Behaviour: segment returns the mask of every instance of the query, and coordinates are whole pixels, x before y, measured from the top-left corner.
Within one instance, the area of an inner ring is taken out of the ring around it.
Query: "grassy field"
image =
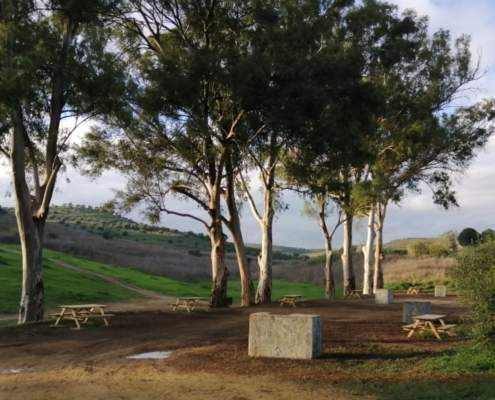
[[[45,261],[44,266],[44,276],[47,308],[52,308],[59,304],[70,302],[74,303],[95,302],[109,302],[121,301],[139,298],[139,294],[127,290],[119,287],[110,285],[98,278],[63,269],[49,261]],[[18,303],[20,298],[21,276],[22,278],[20,257],[16,254],[5,251],[5,245],[0,248],[0,313],[15,313],[18,308]]]
[[[109,284],[98,278],[65,269],[53,263],[50,259],[62,261],[68,264],[119,279],[124,282],[168,296],[209,296],[210,284],[209,280],[187,281],[181,281],[149,274],[132,268],[108,265],[74,257],[58,252],[45,250],[44,274],[46,293],[46,303],[48,308],[64,303],[103,302],[111,302],[138,299],[140,295],[123,288]],[[0,245],[0,313],[12,313],[16,312],[20,295],[21,272],[19,255],[5,250],[17,250],[17,246],[11,245]],[[302,294],[306,299],[313,299],[322,298],[324,294],[323,288],[311,284],[274,280],[273,298],[276,299],[285,294],[292,293]],[[240,297],[240,284],[238,280],[230,280],[228,288],[228,295],[234,298],[234,304]]]

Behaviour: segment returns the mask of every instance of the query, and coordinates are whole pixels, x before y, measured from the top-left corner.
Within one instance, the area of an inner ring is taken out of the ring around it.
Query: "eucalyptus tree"
[[[47,1],[1,0],[0,5],[0,111],[2,118],[0,151],[9,160],[12,173],[17,224],[21,246],[23,275],[19,317],[19,323],[42,320],[43,316],[44,288],[42,265],[43,233],[56,183],[71,136],[77,127],[86,120],[108,112],[122,97],[121,84],[124,79],[119,59],[107,50],[111,35],[106,16],[118,5],[118,1],[104,0],[81,2],[58,0]]]
[[[335,29],[343,15],[352,7],[353,1],[326,1],[307,0],[283,2],[266,1],[265,15],[270,16],[259,24],[252,44],[255,52],[263,51],[269,54],[269,63],[265,63],[270,79],[262,85],[264,88],[259,109],[248,121],[252,139],[245,149],[247,170],[256,171],[262,194],[261,205],[257,202],[246,173],[240,173],[239,178],[254,216],[260,228],[261,238],[261,250],[258,258],[259,278],[256,296],[256,304],[270,302],[272,285],[273,222],[277,209],[281,204],[281,195],[283,176],[280,174],[287,154],[291,152],[299,138],[319,115],[326,96],[332,95],[327,81],[336,70],[335,64],[341,65],[336,57],[330,58],[330,54],[335,54],[336,42],[326,34]]]
[[[407,191],[418,190],[423,182],[432,189],[435,202],[446,208],[457,204],[451,181],[452,174],[463,170],[491,133],[491,102],[484,102],[452,112],[452,103],[461,95],[468,84],[477,78],[477,67],[472,62],[469,37],[462,36],[453,41],[448,31],[440,30],[429,36],[427,18],[418,18],[412,11],[404,14],[416,27],[409,37],[411,46],[409,56],[392,65],[376,63],[369,77],[382,83],[382,91],[386,102],[382,112],[377,115],[377,130],[376,140],[373,144],[376,154],[372,170],[371,185],[375,203],[371,210],[376,213],[375,224],[376,241],[374,258],[373,289],[383,287],[382,261],[383,257],[383,229],[387,205],[391,202],[399,202]]]
[[[293,159],[298,167],[288,173],[295,176],[301,185],[311,188],[318,194],[325,194],[336,203],[342,215],[341,221],[344,228],[344,239],[342,256],[344,293],[356,288],[352,259],[352,232],[354,215],[361,215],[371,202],[370,183],[372,168],[376,155],[374,144],[379,133],[378,129],[379,115],[386,106],[386,97],[383,92],[383,83],[375,78],[372,73],[375,65],[397,65],[415,49],[410,37],[416,31],[415,22],[408,16],[399,16],[392,5],[376,1],[368,1],[351,7],[335,27],[327,33],[326,43],[335,43],[326,63],[338,68],[327,76],[327,80],[320,82],[320,86],[328,85],[328,95],[317,100],[325,106],[320,108],[321,112],[298,141],[298,151]]]
[[[239,145],[249,133],[246,120],[256,109],[258,103],[257,82],[266,80],[261,56],[253,50],[249,37],[256,29],[258,18],[256,2],[214,1],[190,1],[128,0],[128,11],[120,19],[123,28],[119,45],[126,54],[136,80],[130,114],[125,118],[118,117],[108,121],[107,128],[95,130],[80,149],[96,170],[106,167],[117,168],[129,177],[128,187],[122,197],[128,207],[144,201],[150,216],[157,218],[162,213],[193,219],[204,226],[210,238],[212,277],[211,306],[222,306],[226,304],[227,270],[225,263],[225,226],[232,231],[241,276],[243,305],[250,305],[250,279],[238,212],[235,181],[239,168]],[[198,212],[191,210],[184,212],[173,207],[171,197],[189,200],[199,208]],[[226,201],[228,218],[222,200]]]

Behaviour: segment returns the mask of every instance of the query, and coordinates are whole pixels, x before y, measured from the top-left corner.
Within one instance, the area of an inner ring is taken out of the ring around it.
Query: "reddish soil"
[[[356,368],[364,361],[378,363],[383,360],[396,359],[406,362],[409,358],[454,347],[463,339],[451,338],[441,341],[425,338],[409,340],[401,330],[401,304],[378,306],[368,299],[332,302],[310,302],[296,309],[281,308],[276,305],[246,309],[235,308],[191,313],[175,313],[167,310],[159,311],[160,303],[155,301],[113,307],[117,314],[110,328],[99,326],[85,326],[80,332],[68,326],[53,328],[44,323],[25,327],[0,329],[0,399],[106,398],[105,400],[134,398],[165,399],[210,399],[222,393],[226,399],[276,398],[320,399],[332,394],[337,399],[352,399],[352,395],[339,392],[329,386],[333,383],[359,379],[364,380],[373,379],[373,370],[362,370],[356,377]],[[282,313],[308,313],[321,315],[324,329],[323,356],[319,360],[305,361],[266,359],[251,359],[247,355],[248,318],[250,313],[263,311]],[[458,321],[465,311],[450,300],[436,301],[433,307],[435,313],[448,314],[448,321]],[[176,350],[170,359],[155,361],[141,361],[127,360],[126,355],[155,350]],[[6,375],[5,370],[25,367],[27,372],[15,375]],[[394,372],[393,379],[409,378]],[[284,381],[283,389],[276,383]],[[161,397],[164,389],[168,396]],[[59,397],[63,391],[67,397]]]

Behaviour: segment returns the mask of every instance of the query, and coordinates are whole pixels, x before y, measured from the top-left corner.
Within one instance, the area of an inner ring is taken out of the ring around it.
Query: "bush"
[[[451,251],[448,247],[443,244],[439,242],[436,241],[431,243],[428,246],[428,254],[434,257],[448,257],[451,253]]]
[[[495,242],[491,242],[477,246],[464,249],[458,256],[458,262],[453,271],[453,276],[456,287],[464,302],[470,306],[473,325],[473,333],[478,338],[495,338]]]
[[[481,241],[482,243],[486,243],[490,242],[495,241],[495,231],[491,229],[485,229],[481,234]]]
[[[408,255],[416,257],[429,255],[430,253],[430,244],[427,242],[422,240],[418,240],[411,243],[407,246],[407,251]]]
[[[480,235],[475,229],[471,228],[466,228],[459,234],[458,238],[458,241],[461,246],[472,246],[478,244],[480,240]]]
[[[198,250],[190,250],[189,249],[188,254],[195,256],[200,256],[202,255],[200,251]]]
[[[104,239],[111,239],[113,238],[113,234],[111,230],[106,229],[102,231],[101,234]]]

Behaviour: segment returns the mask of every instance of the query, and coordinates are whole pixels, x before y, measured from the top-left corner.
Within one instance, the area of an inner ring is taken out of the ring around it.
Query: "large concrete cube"
[[[392,304],[393,302],[393,290],[389,289],[377,289],[375,292],[375,303],[378,304]]]
[[[249,324],[249,344],[248,355],[254,357],[264,357],[298,359],[311,359],[319,357],[321,352],[321,336],[322,326],[320,316],[316,315],[301,314],[279,315],[267,313],[254,313],[250,315]]]
[[[436,285],[434,291],[434,296],[437,297],[446,297],[447,295],[447,287],[443,285]]]
[[[403,311],[402,322],[408,324],[414,322],[413,316],[418,315],[427,314],[431,314],[432,308],[431,302],[422,302],[419,301],[415,302],[407,302],[403,303]]]

